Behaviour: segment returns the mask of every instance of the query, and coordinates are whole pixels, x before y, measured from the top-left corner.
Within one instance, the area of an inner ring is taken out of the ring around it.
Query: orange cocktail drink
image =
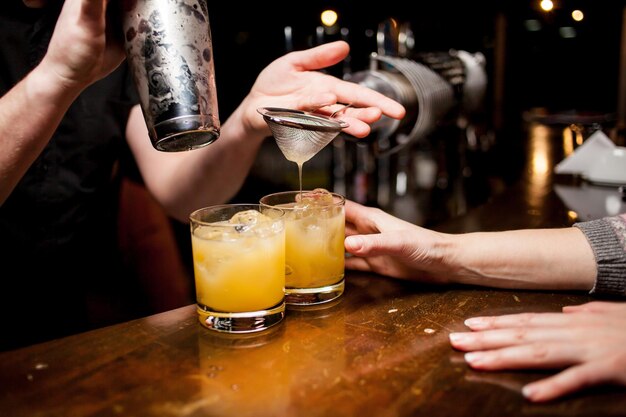
[[[279,322],[284,314],[285,260],[285,242],[284,213],[280,210],[272,210],[254,205],[223,205],[201,209],[191,214],[191,234],[197,306],[201,324],[217,330],[232,332],[261,330],[265,327],[261,320],[258,328],[253,326],[253,318],[258,316],[268,318],[273,314],[280,313]],[[231,327],[239,318],[240,326]],[[244,322],[249,322],[253,328],[248,329]]]
[[[286,268],[285,272],[286,300],[287,304],[317,304],[329,301],[341,295],[344,287],[344,259],[345,215],[344,208],[345,200],[343,196],[320,189],[312,191],[290,191],[267,195],[261,199],[261,206],[281,208],[285,211],[286,245]]]

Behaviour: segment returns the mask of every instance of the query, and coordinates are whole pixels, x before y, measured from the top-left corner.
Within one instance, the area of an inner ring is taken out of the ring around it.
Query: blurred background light
[[[550,0],[541,0],[540,5],[541,9],[545,11],[551,11],[554,7],[554,3]]]
[[[584,15],[582,11],[580,10],[574,10],[571,15],[574,20],[578,22],[582,21],[584,19]]]
[[[328,27],[332,26],[337,22],[338,18],[338,14],[333,10],[324,10],[321,14],[321,21],[324,25]]]

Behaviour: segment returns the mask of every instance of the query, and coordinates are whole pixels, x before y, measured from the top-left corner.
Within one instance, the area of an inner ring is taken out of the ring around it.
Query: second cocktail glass
[[[275,208],[261,207],[257,204],[228,204],[200,209],[190,214],[190,222],[197,306],[200,323],[210,329],[228,333],[246,333],[260,331],[279,323],[284,317],[285,257],[285,234],[284,211]]]
[[[270,194],[261,198],[260,203],[262,207],[279,208],[285,211],[286,246],[285,300],[288,305],[314,305],[331,301],[341,296],[344,290],[344,279],[345,197],[320,189],[311,191],[289,191]]]

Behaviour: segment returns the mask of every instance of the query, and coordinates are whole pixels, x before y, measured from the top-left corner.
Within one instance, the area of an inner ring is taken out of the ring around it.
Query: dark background
[[[375,32],[379,23],[387,18],[410,23],[416,39],[415,51],[437,51],[451,48],[483,53],[487,58],[489,72],[493,70],[493,57],[495,18],[499,14],[506,18],[506,78],[505,101],[508,113],[515,114],[532,107],[545,107],[552,111],[615,111],[622,14],[625,1],[599,0],[555,0],[555,9],[547,13],[538,9],[538,0],[492,1],[440,1],[434,2],[385,0],[373,7],[354,1],[335,1],[209,2],[221,117],[225,120],[249,89],[259,71],[274,59],[286,52],[283,28],[292,26],[295,50],[316,45],[315,33],[321,11],[331,7],[339,13],[339,26],[349,29],[348,41],[352,45],[351,66],[353,71],[365,69],[369,52],[376,51],[375,37],[365,35],[368,29]],[[577,37],[568,39],[562,38],[558,33],[562,26],[574,28]],[[532,33],[525,28],[525,20],[537,19],[542,29]],[[586,18],[581,22],[572,21],[571,9],[582,9]]]
[[[596,0],[555,0],[552,12],[540,11],[538,0],[494,1],[439,1],[435,2],[384,0],[372,7],[356,1],[336,1],[208,2],[212,29],[220,119],[224,122],[250,89],[258,73],[273,60],[288,52],[284,34],[284,26],[292,26],[293,48],[297,50],[314,46],[320,42],[315,35],[322,11],[330,7],[339,13],[338,27],[349,29],[346,39],[352,46],[348,66],[351,72],[366,70],[370,53],[376,51],[376,33],[379,23],[389,18],[410,25],[415,37],[415,52],[447,51],[453,49],[485,55],[488,84],[482,130],[489,136],[487,149],[472,155],[459,155],[458,149],[449,147],[455,132],[439,132],[433,137],[446,145],[433,144],[440,149],[438,169],[448,177],[461,174],[460,158],[473,163],[471,184],[464,185],[469,207],[484,202],[493,192],[493,178],[506,184],[516,180],[524,163],[519,156],[526,137],[525,125],[528,114],[552,115],[601,114],[613,119],[617,108],[618,75],[624,1]],[[236,200],[254,200],[261,194],[293,186],[297,169],[282,159],[271,140],[267,141],[259,157],[262,166],[255,166]],[[305,167],[305,179],[309,179],[312,186],[334,186],[318,172],[332,170],[332,156],[321,155]],[[429,211],[437,215],[423,217],[423,224],[429,224],[460,213],[468,207],[441,210],[435,203]],[[504,63],[497,70],[502,79],[500,95],[496,97],[494,83],[498,58]],[[442,199],[452,191],[447,179],[437,186]],[[586,16],[582,22],[575,22],[570,15],[573,9],[581,9]],[[263,176],[267,171],[267,160],[272,164],[274,183]],[[341,34],[325,34],[322,43],[341,38]],[[577,34],[572,38],[561,37],[564,26]],[[529,20],[540,27],[538,31],[527,30]],[[498,41],[504,44],[503,54],[496,55]],[[337,66],[329,72],[342,77],[342,69]],[[497,31],[497,22],[503,23],[504,30]],[[367,203],[376,204],[371,198]]]
[[[370,53],[376,51],[376,32],[380,23],[391,17],[400,23],[409,23],[415,38],[415,52],[462,50],[485,55],[488,85],[478,147],[470,148],[463,133],[453,126],[435,131],[427,143],[400,151],[388,161],[390,189],[396,189],[397,174],[403,171],[409,175],[405,194],[395,193],[383,209],[408,221],[427,227],[435,227],[484,203],[520,178],[525,168],[524,148],[529,142],[533,115],[607,115],[607,120],[613,121],[618,108],[618,91],[620,58],[623,16],[626,0],[554,0],[555,8],[552,12],[541,12],[538,0],[430,1],[385,0],[374,4],[354,1],[309,1],[256,2],[208,1],[212,31],[220,121],[224,122],[249,91],[258,73],[272,61],[288,52],[283,29],[289,25],[293,32],[293,48],[298,50],[317,45],[316,28],[321,25],[320,13],[330,7],[339,13],[339,26],[348,29],[347,40],[351,47],[349,66],[352,72],[367,69]],[[264,144],[245,184],[233,202],[256,202],[263,194],[297,188],[297,167],[283,158],[272,139],[268,139]],[[305,189],[321,186],[334,190],[332,175],[337,166],[333,146],[328,146],[304,166]],[[436,181],[428,187],[410,180],[425,162],[436,163]],[[176,223],[175,228],[187,266],[191,266],[188,226]],[[585,15],[583,22],[575,22],[570,16],[573,9],[581,9]],[[576,36],[568,39],[561,36],[562,27],[572,28]],[[368,195],[365,204],[380,205],[377,199]],[[528,31],[528,21],[534,21],[539,31]],[[341,37],[336,34],[324,36],[324,43]],[[348,185],[345,196],[353,200],[355,194]],[[330,72],[342,76],[341,68],[335,67]],[[602,129],[614,129],[609,121]],[[345,142],[353,151],[357,144]],[[496,89],[496,75],[502,80]],[[380,168],[380,161],[374,161],[375,169]],[[353,164],[355,158],[353,153],[348,155]]]

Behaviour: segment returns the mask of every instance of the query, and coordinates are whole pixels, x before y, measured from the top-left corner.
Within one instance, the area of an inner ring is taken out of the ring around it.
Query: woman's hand
[[[563,313],[529,313],[489,317],[469,318],[465,323],[473,332],[451,333],[450,338],[453,347],[466,352],[465,359],[472,368],[480,370],[531,369],[564,369],[560,373],[526,385],[522,390],[523,395],[533,402],[547,401],[569,394],[587,387],[605,384],[614,384],[626,386],[626,303],[592,302],[583,305],[563,307]]]
[[[368,207],[352,202],[346,202],[346,251],[355,256],[346,260],[346,268],[373,272],[393,277],[433,283],[457,283],[502,288],[592,290],[596,274],[596,266],[592,249],[582,232],[576,228],[518,230],[453,234],[439,233],[404,221],[375,208]]]
[[[356,270],[372,272],[392,277],[438,283],[448,282],[448,278],[453,270],[453,265],[445,260],[445,250],[448,240],[446,235],[422,228],[393,216],[377,208],[367,207],[351,201],[346,201],[346,231],[345,250],[354,256],[346,258],[346,268]]]

